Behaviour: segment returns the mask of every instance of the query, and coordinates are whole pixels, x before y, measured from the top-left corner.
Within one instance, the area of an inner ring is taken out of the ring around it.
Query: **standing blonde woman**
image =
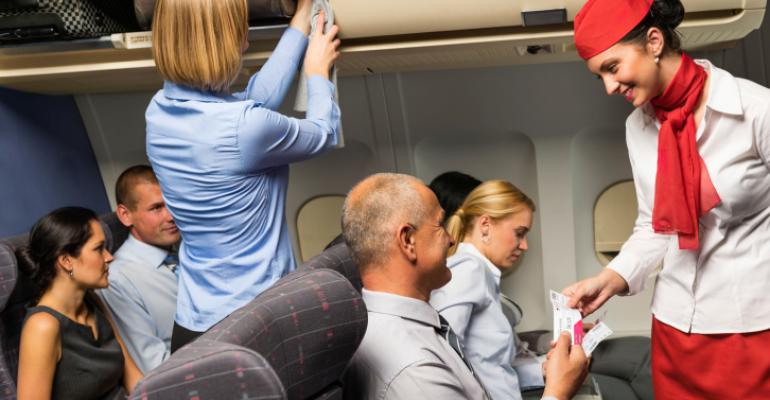
[[[462,343],[466,357],[493,400],[521,399],[518,378],[511,362],[515,354],[514,333],[503,312],[500,297],[500,282],[503,271],[510,269],[528,248],[527,235],[531,227],[535,206],[531,199],[509,182],[499,180],[485,181],[469,193],[462,205],[447,221],[447,228],[455,243],[450,249],[447,264],[452,273],[451,282],[431,294],[431,303],[448,322]]]
[[[153,25],[153,56],[165,84],[153,98],[146,112],[148,157],[157,176],[167,205],[181,233],[183,241],[179,251],[180,272],[176,315],[171,347],[173,351],[201,334],[236,309],[244,305],[295,267],[284,213],[290,163],[310,158],[332,148],[338,141],[339,110],[334,101],[334,88],[329,79],[329,69],[338,55],[337,27],[309,39],[311,0],[299,0],[295,14],[270,58],[258,73],[252,76],[244,92],[230,93],[230,87],[241,72],[243,53],[247,47],[248,20],[246,0],[158,0]],[[308,110],[305,119],[291,118],[276,112],[303,61],[308,87]],[[323,26],[323,15],[319,15],[318,26]]]

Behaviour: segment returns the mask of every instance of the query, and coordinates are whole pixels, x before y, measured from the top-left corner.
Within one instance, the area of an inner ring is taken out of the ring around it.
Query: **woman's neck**
[[[682,55],[678,53],[673,53],[665,56],[660,59],[660,76],[661,86],[659,89],[658,96],[662,95],[672,82],[680,67],[682,62]]]
[[[73,282],[65,282],[55,278],[51,286],[41,297],[37,305],[43,305],[51,308],[79,323],[85,324],[89,313],[84,301],[86,290],[78,287]]]

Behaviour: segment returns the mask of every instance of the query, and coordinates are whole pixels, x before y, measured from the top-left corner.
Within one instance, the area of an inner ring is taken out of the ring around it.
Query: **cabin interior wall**
[[[26,93],[0,88],[0,183],[0,234],[0,238],[28,232],[34,222],[43,215],[55,208],[72,205],[86,206],[100,213],[110,210],[97,163],[94,157],[87,134],[71,96],[49,96]]]
[[[482,69],[411,72],[340,78],[339,88],[346,147],[292,166],[287,205],[287,217],[298,254],[295,234],[297,214],[304,203],[321,195],[344,195],[356,181],[374,172],[393,171],[412,174],[428,181],[443,170],[460,170],[485,179],[501,178],[513,181],[535,200],[538,207],[530,250],[516,269],[504,277],[502,290],[524,306],[525,317],[520,330],[550,328],[551,315],[547,295],[549,288],[558,290],[577,279],[592,275],[602,268],[593,251],[593,205],[600,193],[611,184],[631,177],[624,137],[624,119],[633,109],[618,96],[607,97],[601,84],[579,62],[514,66]],[[76,98],[99,163],[107,193],[111,193],[117,173],[131,164],[145,163],[143,113],[152,93],[84,95]],[[770,29],[768,23],[731,49],[696,53],[735,74],[767,86],[770,75]],[[650,325],[649,303],[651,295],[650,287],[641,295],[611,301],[607,322],[620,334],[648,334]],[[281,111],[289,113],[293,100],[289,94]]]

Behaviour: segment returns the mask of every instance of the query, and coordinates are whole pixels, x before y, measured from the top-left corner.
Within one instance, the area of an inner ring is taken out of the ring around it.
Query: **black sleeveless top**
[[[100,310],[86,297],[86,305],[94,314],[99,339],[94,339],[92,328],[78,323],[47,306],[36,306],[29,309],[25,319],[38,312],[44,312],[53,316],[59,321],[62,353],[61,358],[57,365],[52,388],[51,398],[63,400],[75,399],[80,400],[102,399],[106,400],[124,399],[126,395],[122,383],[124,364],[124,358],[118,341],[109,323]]]

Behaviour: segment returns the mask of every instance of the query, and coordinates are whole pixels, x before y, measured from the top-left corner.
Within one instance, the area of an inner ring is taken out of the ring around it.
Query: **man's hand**
[[[546,384],[544,392],[544,397],[551,396],[560,400],[567,400],[572,398],[585,379],[588,372],[588,359],[580,345],[570,346],[571,339],[568,333],[562,332],[558,340],[548,354],[547,359],[543,367]]]

